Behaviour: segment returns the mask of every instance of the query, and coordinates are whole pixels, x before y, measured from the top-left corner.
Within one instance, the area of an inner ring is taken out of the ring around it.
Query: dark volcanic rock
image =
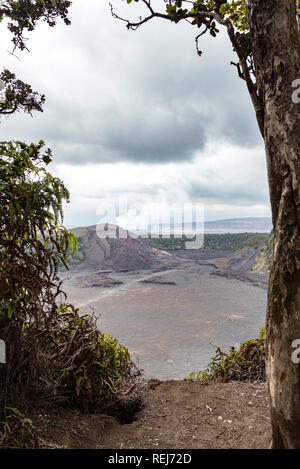
[[[114,286],[123,284],[123,282],[104,275],[99,275],[95,274],[97,275],[93,275],[81,276],[76,278],[76,284],[81,287],[104,287],[109,288],[114,287]]]
[[[176,282],[172,281],[165,280],[160,276],[156,276],[143,280],[139,281],[142,283],[156,284],[165,285],[176,285]]]

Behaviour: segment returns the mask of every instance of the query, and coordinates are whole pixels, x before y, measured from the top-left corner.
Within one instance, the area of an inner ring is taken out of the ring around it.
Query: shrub
[[[47,172],[45,167],[51,160],[51,150],[43,150],[44,144],[41,140],[38,145],[32,144],[28,145],[22,142],[0,142],[0,213],[1,219],[0,238],[0,338],[6,342],[7,352],[7,362],[5,367],[1,367],[2,384],[1,388],[2,408],[15,405],[14,399],[22,394],[19,384],[19,377],[22,372],[24,325],[29,320],[38,331],[39,324],[48,320],[57,310],[56,298],[61,292],[61,283],[57,275],[57,268],[60,261],[65,262],[68,245],[73,242],[73,237],[62,225],[62,203],[69,200],[69,193],[61,181]]]
[[[30,379],[29,386],[31,395],[44,400],[53,401],[85,410],[105,409],[117,406],[135,385],[140,372],[131,360],[128,350],[109,334],[100,332],[97,328],[93,317],[89,315],[82,315],[80,310],[75,309],[73,305],[62,304],[55,315],[46,323],[40,324],[38,332],[30,324],[26,325],[25,341],[24,380]],[[33,357],[35,361],[34,374],[31,361]],[[35,349],[35,354],[31,353]]]
[[[265,353],[264,349],[265,335],[265,327],[262,327],[259,337],[257,340],[251,339],[240,344],[239,351],[235,347],[231,347],[229,352],[222,351],[219,347],[216,349],[216,353],[205,371],[194,372],[187,376],[184,380],[197,381],[218,379],[246,381],[256,381],[265,380]]]
[[[45,144],[41,141],[38,145],[15,142],[0,142],[0,212],[1,216],[0,239],[0,338],[6,342],[7,354],[7,363],[0,366],[0,414],[5,415],[7,406],[24,408],[36,401],[64,402],[84,409],[103,408],[121,404],[128,409],[137,404],[138,400],[130,391],[139,373],[130,359],[128,351],[108,334],[102,334],[97,328],[94,319],[81,313],[71,305],[63,304],[59,306],[58,297],[62,293],[60,280],[57,274],[59,264],[67,262],[67,255],[77,244],[76,237],[62,226],[63,218],[62,207],[63,201],[69,201],[69,194],[63,183],[48,172],[45,167],[51,160],[51,150],[42,151]]]
[[[37,431],[32,421],[16,408],[6,408],[6,419],[2,422],[0,422],[0,447],[8,449],[29,449],[34,448],[35,450],[38,446],[38,440]]]

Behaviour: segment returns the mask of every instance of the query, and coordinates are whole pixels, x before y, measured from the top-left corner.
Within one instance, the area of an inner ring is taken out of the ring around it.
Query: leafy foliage
[[[38,440],[37,431],[31,419],[25,416],[19,409],[7,407],[6,410],[6,418],[4,422],[0,422],[0,447],[7,449],[30,449],[38,447]]]
[[[5,88],[2,93],[3,97],[0,102],[0,115],[10,115],[18,111],[23,111],[28,114],[32,115],[32,111],[36,110],[37,111],[42,112],[42,106],[45,101],[45,96],[33,91],[30,85],[23,82],[15,77],[17,76],[6,69],[4,69],[0,76]]]
[[[204,239],[204,249],[224,250],[233,251],[247,247],[251,247],[257,249],[264,245],[269,236],[269,233],[229,233],[225,234],[205,234]]]
[[[273,248],[274,236],[272,231],[267,237],[264,243],[260,248],[260,251],[255,264],[252,269],[252,273],[253,272],[265,271],[270,272],[272,266],[273,258]]]
[[[263,250],[263,254],[266,266],[268,271],[270,271],[272,264],[273,252],[273,248],[274,236],[273,231],[268,237],[264,245]]]
[[[219,347],[216,349],[216,353],[205,371],[193,372],[184,379],[191,381],[196,381],[220,379],[246,381],[244,380],[250,381],[265,380],[265,353],[264,349],[265,343],[265,327],[263,326],[260,331],[259,338],[255,340],[251,339],[241,343],[238,351],[235,347],[231,347],[229,352],[222,351]]]
[[[195,38],[197,54],[201,57],[202,51],[199,47],[200,38],[208,32],[213,38],[217,36],[221,27],[225,29],[237,58],[237,62],[231,62],[237,69],[238,76],[246,82],[247,89],[249,93],[255,110],[257,122],[262,136],[264,139],[264,128],[265,124],[264,113],[264,101],[261,90],[258,88],[253,53],[253,48],[247,15],[247,1],[241,0],[162,0],[159,8],[155,11],[151,0],[136,0],[134,1],[144,5],[143,15],[134,20],[127,19],[119,16],[111,5],[111,10],[113,17],[125,22],[127,29],[135,30],[155,18],[163,19],[175,23],[185,21],[189,23],[196,29],[197,33]],[[295,15],[299,17],[300,5],[299,0],[295,0]],[[126,2],[132,4],[131,0]]]
[[[26,43],[25,33],[33,31],[40,20],[44,21],[51,27],[56,25],[57,18],[61,18],[65,24],[69,25],[70,21],[67,16],[71,1],[65,0],[21,0],[17,1],[11,0],[0,0],[0,24],[5,18],[7,28],[12,34],[12,41],[15,49],[27,50]],[[16,78],[15,74],[5,68],[0,75],[1,84],[6,88],[1,90],[0,111],[0,115],[8,116],[19,111],[23,111],[31,115],[34,110],[42,112],[42,107],[45,101],[45,96],[33,91],[30,85]]]
[[[70,266],[74,266],[82,264],[86,258],[83,241],[81,237],[77,237],[76,240],[76,249],[73,249],[71,245],[69,247],[66,254],[67,258],[67,264]]]
[[[44,289],[49,282],[52,286],[55,279],[58,261],[64,262],[71,235],[59,224],[62,220],[62,204],[63,200],[69,201],[69,193],[61,181],[50,174],[41,163],[50,161],[51,156],[48,150],[41,154],[44,144],[42,140],[38,145],[27,145],[21,142],[1,142],[0,147],[0,196],[1,216],[0,239],[1,292],[0,313],[2,318],[6,316],[11,317],[18,311],[22,311],[25,318],[28,314],[34,318],[37,305],[41,305],[41,291],[44,297],[43,308],[47,302],[52,303],[54,293],[48,292],[49,301],[46,300]]]
[[[204,234],[204,244],[202,249],[229,251],[234,251],[246,247],[251,247],[258,248],[264,246],[264,243],[268,241],[270,235],[266,233],[226,233],[222,234]],[[169,238],[160,238],[146,239],[154,244],[158,244],[171,251],[181,249],[185,249],[185,242],[188,240],[193,240],[193,238],[190,239],[185,236],[178,238],[172,236]]]
[[[163,0],[161,9],[157,11],[153,8],[151,0],[135,0],[136,3],[143,3],[146,7],[148,11],[148,16],[140,16],[137,21],[132,21],[119,17],[111,6],[112,15],[116,18],[126,22],[127,28],[134,30],[154,18],[159,18],[168,20],[175,23],[182,21],[186,21],[198,29],[198,33],[196,37],[196,46],[198,55],[201,56],[202,52],[199,48],[199,40],[204,34],[208,33],[215,38],[220,31],[218,27],[225,27],[234,50],[239,58],[237,63],[232,62],[237,68],[239,77],[246,81],[248,90],[251,96],[254,106],[261,107],[261,98],[259,95],[256,84],[256,78],[252,47],[247,14],[246,0]],[[258,108],[257,118],[260,129],[263,135],[263,125],[262,116]],[[295,0],[295,13],[300,14],[300,0]],[[128,5],[132,3],[132,0],[127,0]]]
[[[43,151],[44,142],[37,145],[20,142],[1,142],[0,147],[0,205],[1,209],[0,246],[0,336],[7,344],[7,364],[0,366],[2,409],[12,404],[39,401],[62,402],[85,409],[104,408],[121,405],[125,406],[127,411],[139,405],[139,397],[133,397],[128,388],[139,374],[131,360],[127,349],[108,334],[99,332],[92,317],[85,315],[71,305],[61,304],[61,282],[57,275],[58,264],[62,262],[66,266],[67,254],[78,244],[74,235],[62,226],[63,218],[62,203],[69,200],[69,193],[61,181],[50,174],[45,167],[51,159],[51,151]]]
[[[45,321],[57,310],[56,299],[61,292],[59,280],[57,276],[57,267],[59,262],[65,262],[66,252],[73,236],[62,225],[62,203],[69,200],[69,194],[62,182],[46,171],[45,166],[51,159],[51,151],[43,151],[44,142],[37,144],[26,145],[22,142],[1,142],[0,147],[0,213],[1,217],[0,240],[0,336],[6,341],[8,348],[8,362],[6,368],[6,383],[17,378],[20,371],[22,350],[24,335],[24,324],[31,320],[37,329],[41,320]]]
[[[152,7],[151,0],[135,0],[135,2],[140,2],[145,4],[153,17],[157,16],[171,21],[177,23],[183,20],[187,20],[192,25],[199,29],[200,31],[196,38],[197,50],[198,54],[202,56],[202,52],[198,47],[198,41],[201,36],[207,32],[215,38],[220,31],[217,25],[234,28],[232,30],[234,37],[232,37],[241,50],[238,52],[243,52],[243,56],[244,60],[248,61],[249,66],[253,69],[252,53],[250,39],[249,28],[246,11],[245,0],[198,0],[194,1],[184,0],[172,0],[164,1],[165,5],[165,12],[155,12]],[[145,22],[142,18],[139,22],[133,23],[128,20],[127,24],[128,29],[135,29]],[[132,0],[127,0],[127,4],[132,3]]]
[[[24,383],[30,379],[29,387],[31,397],[35,396],[39,399],[58,402],[71,407],[77,407],[84,410],[107,409],[119,405],[120,401],[124,402],[126,394],[140,373],[131,360],[127,349],[108,333],[102,333],[97,329],[95,319],[90,315],[85,315],[71,304],[60,304],[56,314],[52,315],[47,322],[43,321],[37,330],[31,322],[25,325],[25,359],[23,365],[23,377]],[[33,357],[35,362],[34,373],[40,378],[34,380],[32,363]]]
[[[37,447],[36,433],[31,421],[19,410],[6,404],[25,406],[36,401],[58,402],[78,406],[86,410],[93,408],[121,408],[125,419],[140,406],[140,397],[131,392],[140,373],[132,362],[128,350],[109,334],[103,334],[97,329],[94,319],[80,312],[71,305],[59,304],[62,295],[61,282],[57,275],[59,263],[65,265],[75,246],[78,251],[78,243],[74,235],[63,227],[63,202],[69,202],[69,193],[61,180],[52,176],[46,169],[51,160],[51,150],[44,150],[44,142],[28,145],[20,141],[0,142],[0,336],[6,343],[7,364],[0,366],[0,415],[5,418],[0,424],[0,447]],[[27,49],[24,33],[35,29],[38,21],[42,19],[50,26],[54,26],[59,16],[66,24],[70,24],[67,14],[71,2],[64,0],[36,0],[0,1],[0,22],[4,19],[8,20],[7,26],[13,36],[14,49]],[[41,111],[46,97],[33,91],[31,86],[19,80],[9,70],[4,70],[0,76],[4,89],[1,94],[0,115],[9,115],[21,110],[31,115],[33,110]]]
[[[0,0],[0,23],[4,18],[8,20],[7,26],[13,37],[14,49],[19,48],[22,50],[26,48],[26,39],[24,35],[25,32],[29,32],[34,30],[39,20],[43,20],[51,27],[55,26],[56,22],[59,17],[68,25],[71,23],[67,16],[69,7],[71,6],[71,1],[65,0],[21,0],[17,1],[13,0]]]

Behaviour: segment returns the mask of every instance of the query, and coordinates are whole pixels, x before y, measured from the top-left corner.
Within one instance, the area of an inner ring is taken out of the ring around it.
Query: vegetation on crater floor
[[[233,251],[247,247],[251,247],[255,249],[260,249],[269,238],[269,233],[246,233],[234,233],[214,234],[208,233],[204,235],[204,244],[201,249],[224,251]],[[189,238],[185,236],[177,238],[177,237],[172,236],[169,238],[153,238],[149,240],[151,243],[162,245],[165,249],[174,250],[185,249],[185,242],[194,240],[194,238]]]
[[[252,381],[258,381],[265,380],[265,329],[264,325],[261,329],[258,339],[251,339],[241,343],[238,351],[235,347],[231,347],[229,352],[226,352],[218,347],[214,356],[208,366],[206,370],[191,373],[184,379],[192,381],[200,381],[220,379],[225,380]]]

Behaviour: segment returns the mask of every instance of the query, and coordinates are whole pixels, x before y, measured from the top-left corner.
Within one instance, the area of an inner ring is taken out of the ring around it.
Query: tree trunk
[[[300,448],[300,364],[294,363],[292,359],[293,348],[292,344],[295,339],[300,339],[300,118],[300,106],[292,98],[293,90],[292,85],[293,81],[300,78],[300,51],[299,28],[296,15],[295,0],[246,0],[247,11],[250,29],[258,91],[263,104],[264,116],[264,138],[266,151],[270,197],[274,230],[273,266],[270,275],[268,296],[266,345],[267,353],[267,372],[270,400],[273,437],[272,448]]]

